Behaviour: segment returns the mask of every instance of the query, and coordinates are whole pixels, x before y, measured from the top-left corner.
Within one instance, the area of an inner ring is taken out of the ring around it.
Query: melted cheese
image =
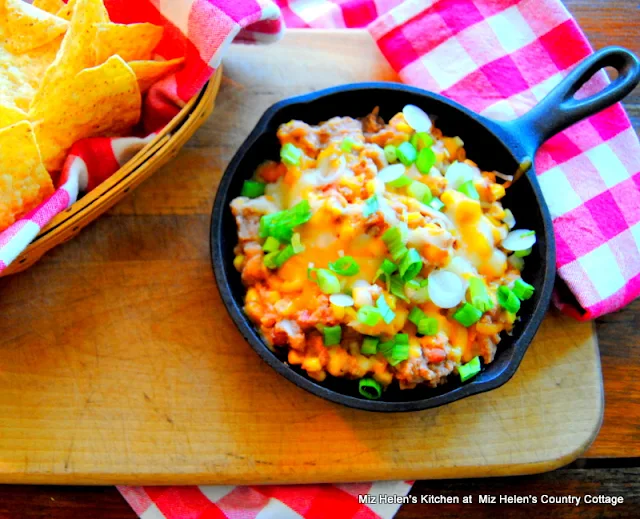
[[[500,277],[506,270],[506,256],[496,248],[496,239],[501,235],[496,232],[496,228],[483,213],[479,201],[471,199],[456,191],[446,190],[441,197],[446,206],[446,214],[453,221],[459,236],[460,247],[457,252],[474,266],[480,274],[490,277]]]

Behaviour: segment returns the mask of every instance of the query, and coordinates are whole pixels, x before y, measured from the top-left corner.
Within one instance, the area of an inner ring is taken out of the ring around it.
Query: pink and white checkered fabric
[[[184,104],[201,90],[220,63],[223,53],[233,40],[248,43],[267,43],[279,39],[284,31],[278,6],[269,0],[104,0],[111,20],[116,23],[150,22],[164,27],[164,35],[154,52],[166,59],[185,57],[185,66],[175,74],[155,84],[146,95],[143,105],[142,123],[147,136],[160,129],[175,116]],[[68,157],[60,178],[53,178],[57,189],[53,196],[0,234],[0,274],[27,247],[51,219],[75,202],[80,192],[89,190],[111,175],[133,155],[129,152],[147,140],[127,137],[110,139],[98,138],[81,140],[74,145]]]
[[[413,482],[397,481],[392,482],[361,483],[338,485],[258,486],[138,487],[117,487],[124,497],[141,519],[368,519],[391,519],[399,508],[399,504],[363,504],[358,496],[407,496]]]
[[[510,119],[525,113],[547,94],[574,65],[592,52],[581,30],[559,0],[410,0],[401,4],[396,0],[278,0],[288,26],[307,27],[361,27],[366,25],[382,52],[404,82],[443,94],[480,113],[498,119]],[[640,295],[640,148],[637,137],[622,107],[616,105],[570,128],[548,141],[537,154],[535,165],[541,187],[553,217],[558,251],[556,269],[579,303],[562,300],[556,293],[554,301],[562,310],[579,319],[591,319],[620,308]],[[608,80],[601,72],[583,90],[586,94],[601,89]]]

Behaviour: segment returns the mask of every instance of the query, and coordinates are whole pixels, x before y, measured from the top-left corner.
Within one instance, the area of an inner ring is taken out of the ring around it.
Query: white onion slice
[[[474,169],[466,163],[461,163],[456,161],[448,167],[445,174],[445,178],[447,181],[447,187],[451,189],[456,189],[464,183],[473,179],[475,175]]]
[[[505,209],[505,216],[503,219],[504,223],[507,224],[507,225],[510,230],[514,228],[516,224],[516,221],[514,216],[510,209]]]
[[[350,307],[354,305],[354,301],[352,297],[346,294],[332,294],[329,299],[332,304],[339,307]]]
[[[502,243],[502,247],[507,250],[514,251],[520,251],[528,249],[536,243],[536,236],[531,230],[523,229],[518,229],[520,230],[511,231]]]
[[[402,112],[407,123],[411,128],[417,132],[429,132],[432,127],[432,123],[428,115],[420,108],[414,105],[409,104],[403,108]]]
[[[377,178],[386,183],[391,182],[397,179],[402,176],[405,172],[406,168],[403,164],[394,164],[384,168],[378,172]]]
[[[461,277],[465,274],[477,275],[477,270],[469,261],[464,258],[460,256],[454,256],[451,260],[447,266],[447,270]]]
[[[461,278],[457,275],[451,272],[444,270],[434,270],[428,277],[428,289],[429,297],[434,304],[441,308],[452,308],[458,305],[464,297],[465,293],[464,285]]]

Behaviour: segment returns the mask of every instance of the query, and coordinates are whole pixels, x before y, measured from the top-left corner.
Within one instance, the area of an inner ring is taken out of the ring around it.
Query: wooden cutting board
[[[290,32],[282,43],[267,47],[232,46],[225,61],[226,73],[214,114],[174,160],[134,193],[73,240],[51,251],[40,263],[25,272],[0,280],[0,482],[102,484],[289,483],[509,475],[549,470],[572,461],[593,441],[602,420],[603,400],[599,355],[593,327],[550,313],[515,377],[500,389],[433,410],[407,414],[383,415],[347,409],[308,394],[279,376],[263,363],[238,333],[220,301],[209,260],[209,216],[217,183],[233,153],[268,105],[285,97],[345,82],[396,78],[366,33]]]

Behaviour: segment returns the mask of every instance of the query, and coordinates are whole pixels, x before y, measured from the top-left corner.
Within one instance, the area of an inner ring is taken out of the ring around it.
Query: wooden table
[[[532,495],[550,494],[565,495],[603,494],[624,496],[627,504],[613,508],[600,505],[575,507],[569,506],[526,507],[527,513],[538,513],[545,516],[618,517],[638,517],[637,504],[640,499],[640,299],[621,311],[598,320],[597,325],[605,387],[606,402],[604,423],[597,439],[583,457],[568,467],[547,474],[487,480],[420,481],[414,487],[413,494],[438,494],[456,496],[485,494]],[[50,517],[133,518],[137,517],[113,487],[0,486],[0,519],[12,517]],[[637,0],[565,0],[566,5],[576,17],[596,49],[612,44],[623,45],[640,54],[640,13]],[[425,517],[431,513],[443,517],[458,517],[463,513],[480,517],[495,516],[495,509],[485,505],[439,505],[405,505],[398,514],[397,518]],[[640,130],[640,89],[636,90],[624,103],[636,130]],[[525,509],[518,505],[500,507],[500,517],[519,517]]]

